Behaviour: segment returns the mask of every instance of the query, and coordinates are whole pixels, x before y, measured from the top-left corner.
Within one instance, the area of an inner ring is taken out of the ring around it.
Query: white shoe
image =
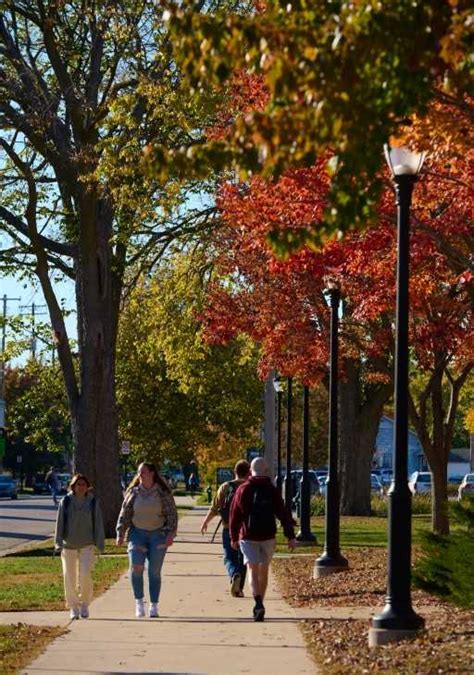
[[[149,617],[152,618],[157,618],[159,617],[158,608],[158,604],[156,603],[151,603],[150,606],[149,613]]]
[[[70,609],[70,619],[73,620],[79,619],[80,615],[80,613],[79,608],[75,607],[74,607]]]
[[[135,614],[137,618],[140,618],[145,616],[145,610],[144,599],[139,599],[141,600],[136,600],[136,605]]]
[[[83,603],[80,608],[80,617],[84,619],[90,618],[89,617],[89,609],[87,604]]]

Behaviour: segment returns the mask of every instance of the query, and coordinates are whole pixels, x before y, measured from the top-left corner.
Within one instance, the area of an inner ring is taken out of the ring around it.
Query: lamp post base
[[[390,643],[413,638],[417,636],[423,629],[423,627],[416,629],[395,629],[373,628],[369,628],[368,641],[369,648],[372,648]]]
[[[295,538],[300,546],[305,545],[316,545],[317,541],[316,536],[309,532],[304,532],[300,530],[297,534]]]
[[[335,573],[346,571],[349,566],[347,559],[343,556],[339,554],[339,555],[332,557],[324,553],[321,557],[316,560],[313,570],[313,578],[315,579],[328,576]]]

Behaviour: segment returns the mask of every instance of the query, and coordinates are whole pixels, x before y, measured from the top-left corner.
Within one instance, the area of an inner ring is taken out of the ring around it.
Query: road
[[[35,497],[20,497],[16,500],[0,499],[0,555],[9,550],[29,542],[48,539],[54,532],[57,508],[52,501],[52,497],[48,495]]]

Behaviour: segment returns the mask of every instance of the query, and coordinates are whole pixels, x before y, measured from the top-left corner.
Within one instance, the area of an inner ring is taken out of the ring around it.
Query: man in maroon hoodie
[[[281,522],[290,550],[296,545],[292,517],[286,508],[279,492],[272,483],[268,475],[268,466],[264,459],[259,457],[251,462],[251,477],[237,489],[230,510],[229,528],[232,547],[237,550],[239,545],[244,557],[244,561],[248,568],[250,588],[254,597],[255,603],[253,614],[255,621],[264,621],[265,612],[263,603],[268,581],[268,574],[275,547],[276,517]]]

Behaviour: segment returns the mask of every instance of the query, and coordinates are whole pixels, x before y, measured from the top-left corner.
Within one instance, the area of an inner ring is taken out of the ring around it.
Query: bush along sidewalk
[[[431,533],[424,533],[421,539],[420,556],[414,570],[413,578],[416,586],[460,607],[474,609],[474,587],[473,580],[474,556],[474,497],[466,497],[463,501],[450,504],[452,533],[448,536],[442,536]]]

